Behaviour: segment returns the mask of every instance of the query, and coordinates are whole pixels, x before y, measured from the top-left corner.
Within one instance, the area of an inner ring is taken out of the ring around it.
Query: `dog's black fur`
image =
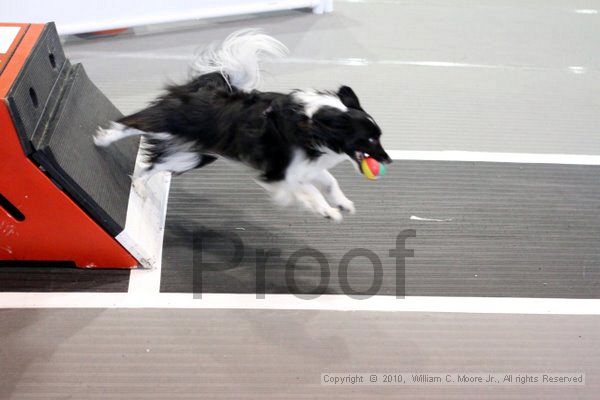
[[[171,86],[147,108],[121,119],[109,129],[100,129],[94,139],[97,145],[104,146],[128,136],[143,134],[148,167],[134,176],[134,187],[143,186],[154,172],[167,171],[177,174],[213,163],[219,156],[243,163],[260,172],[259,183],[269,191],[275,200],[284,205],[295,199],[312,211],[337,221],[342,219],[339,209],[354,213],[353,203],[344,195],[335,179],[327,170],[344,159],[354,160],[358,170],[366,154],[380,162],[387,163],[392,162],[380,143],[381,130],[370,115],[366,114],[353,90],[345,85],[335,92],[293,91],[289,94],[255,91],[258,78],[258,55],[262,52],[273,54],[284,52],[285,46],[271,37],[252,31],[233,33],[223,44],[222,50],[209,49],[206,57],[201,58],[200,73],[184,84]]]
[[[206,165],[216,160],[216,155],[245,163],[260,171],[263,180],[270,182],[284,179],[294,149],[303,149],[309,159],[315,159],[323,153],[320,149],[326,147],[338,153],[346,153],[355,159],[355,152],[364,152],[382,162],[391,161],[379,143],[380,129],[361,107],[357,97],[350,87],[343,86],[336,94],[348,109],[347,113],[332,107],[323,107],[309,119],[303,112],[303,106],[296,101],[292,94],[253,91],[248,94],[231,87],[221,74],[215,72],[197,77],[184,84],[167,87],[167,92],[147,108],[117,121],[122,124],[146,132],[167,132],[186,141],[196,143],[194,149],[202,156],[196,168]],[[169,141],[150,139],[147,140],[146,152],[151,166],[160,162],[171,150]]]

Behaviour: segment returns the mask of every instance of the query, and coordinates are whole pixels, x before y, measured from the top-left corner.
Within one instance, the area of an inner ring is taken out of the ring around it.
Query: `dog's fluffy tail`
[[[287,47],[279,41],[267,35],[256,29],[247,29],[234,32],[219,46],[210,46],[204,50],[194,64],[194,69],[201,74],[216,72],[220,72],[230,85],[244,91],[249,91],[257,88],[261,80],[259,61],[262,56],[273,57],[282,57],[288,53]]]

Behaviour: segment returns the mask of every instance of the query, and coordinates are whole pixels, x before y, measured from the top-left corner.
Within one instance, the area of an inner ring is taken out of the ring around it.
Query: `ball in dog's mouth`
[[[368,179],[373,180],[379,179],[386,172],[386,168],[384,164],[369,156],[369,154],[367,153],[356,151],[354,157],[358,167],[359,172]]]
[[[368,155],[368,154],[359,151],[355,151],[355,155],[354,157],[357,164],[359,170],[362,174],[361,168],[360,167],[363,160],[364,159],[369,156]]]
[[[363,168],[363,162],[364,160],[369,158],[369,154],[364,152],[359,151],[355,151],[354,159],[355,159],[356,164],[358,172],[362,175],[365,176],[365,172]]]

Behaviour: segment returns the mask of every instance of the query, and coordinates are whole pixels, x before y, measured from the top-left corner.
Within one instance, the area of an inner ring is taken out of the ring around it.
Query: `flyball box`
[[[0,168],[0,263],[14,265],[24,262],[66,262],[81,267],[130,268],[139,265],[151,267],[159,258],[169,181],[169,177],[159,177],[152,182],[147,197],[142,198],[132,190],[130,177],[138,164],[139,138],[129,138],[107,148],[95,148],[92,138],[96,129],[121,116],[120,112],[90,80],[81,64],[73,64],[66,58],[54,24],[18,24],[0,23]]]

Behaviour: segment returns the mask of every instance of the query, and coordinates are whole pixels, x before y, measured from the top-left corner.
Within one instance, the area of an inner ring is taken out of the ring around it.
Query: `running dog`
[[[169,86],[164,93],[146,108],[112,123],[108,128],[98,130],[93,138],[97,146],[105,146],[129,136],[142,135],[146,166],[133,176],[133,187],[141,190],[152,175],[159,172],[178,174],[208,165],[220,157],[246,164],[258,172],[257,182],[281,205],[299,203],[312,212],[337,222],[343,220],[342,212],[355,213],[354,203],[344,195],[336,179],[328,170],[342,161],[350,159],[360,173],[361,160],[368,155],[382,163],[391,163],[390,158],[380,143],[381,131],[374,119],[362,108],[357,96],[349,86],[343,86],[336,91],[296,90],[286,93],[263,92],[256,90],[260,82],[259,60],[262,56],[279,57],[287,54],[287,48],[279,41],[256,30],[246,30],[233,33],[219,46],[209,46],[194,64],[195,76],[184,84]]]

